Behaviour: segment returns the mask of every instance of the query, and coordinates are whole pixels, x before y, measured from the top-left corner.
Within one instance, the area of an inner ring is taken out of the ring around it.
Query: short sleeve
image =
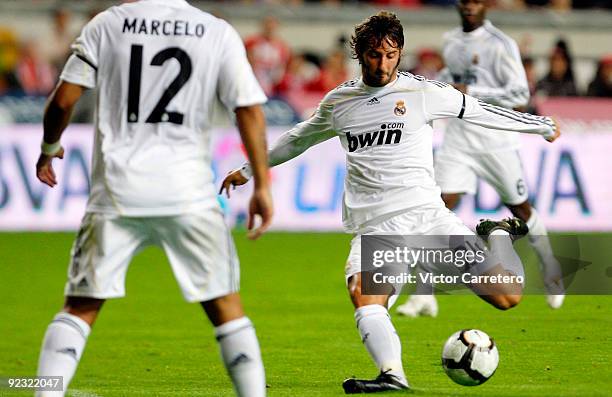
[[[248,61],[244,45],[238,33],[229,25],[227,25],[224,39],[224,43],[221,47],[219,76],[217,89],[219,97],[222,102],[228,109],[233,110],[239,107],[248,106],[265,103],[267,99],[253,72],[252,68]]]
[[[102,12],[95,17],[84,26],[80,34],[71,46],[72,53],[94,68],[97,69],[99,62],[99,52],[102,28],[105,20],[109,20],[106,17],[107,12]]]
[[[100,41],[103,22],[105,18],[106,12],[99,14],[86,24],[83,28],[80,34],[75,40],[71,46],[72,55],[68,60],[64,68],[60,77],[62,80],[89,88],[94,88],[96,85],[96,73],[98,68]]]
[[[88,88],[96,88],[96,71],[92,66],[73,54],[69,58],[60,76],[61,80]]]

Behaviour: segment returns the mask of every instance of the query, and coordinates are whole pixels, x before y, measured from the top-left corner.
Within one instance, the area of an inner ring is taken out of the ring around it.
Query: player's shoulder
[[[359,92],[361,92],[362,84],[359,77],[354,79],[348,80],[340,84],[336,87],[328,92],[323,99],[321,103],[324,104],[332,105],[336,103],[341,100],[358,95]]]
[[[409,72],[403,71],[398,71],[398,83],[399,88],[403,88],[408,89],[414,91],[428,91],[433,90],[444,89],[452,86],[450,84],[440,81],[432,80],[420,75],[413,74]]]
[[[490,43],[491,42],[501,47],[508,52],[512,53],[518,50],[518,46],[515,40],[500,29],[494,26],[491,22],[487,20],[483,26],[484,30],[489,34]]]
[[[461,27],[457,27],[445,32],[443,35],[443,41],[444,43],[448,43],[457,40],[459,40],[460,42],[462,31]]]
[[[122,4],[111,7],[105,11],[120,17],[131,16],[136,16],[146,20],[147,17],[154,18],[158,18],[157,14],[161,12],[165,15],[169,14],[166,8],[172,11],[172,15],[181,15],[181,19],[196,20],[199,22],[208,23],[223,27],[230,26],[228,22],[194,6],[188,3],[179,5],[169,6],[160,3],[158,7],[153,7],[145,2],[127,2]]]

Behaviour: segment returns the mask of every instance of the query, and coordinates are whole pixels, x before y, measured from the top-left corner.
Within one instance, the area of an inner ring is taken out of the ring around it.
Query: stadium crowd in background
[[[316,53],[296,50],[278,35],[279,21],[271,16],[262,20],[259,32],[244,37],[248,56],[258,79],[268,96],[284,98],[293,97],[307,97],[316,98],[353,76],[357,71],[350,68],[350,57],[345,37],[331,38],[337,42],[328,53]],[[44,37],[18,37],[11,29],[0,26],[0,97],[7,96],[21,97],[26,96],[42,97],[48,95],[55,85],[59,72],[69,53],[69,47],[77,32],[69,29],[72,16],[68,10],[59,9],[52,13],[52,32]],[[574,81],[573,60],[568,43],[561,38],[551,50],[548,60],[548,73],[537,77],[533,57],[526,47],[523,52],[524,61],[533,96],[573,96],[582,95],[602,97],[612,97],[612,54],[607,54],[597,61],[597,71],[583,92]],[[420,48],[413,54],[405,54],[401,68],[434,80],[444,65],[438,50],[434,48]],[[496,7],[518,9],[529,6],[547,6],[557,9],[572,6],[571,1],[565,0],[540,1],[532,0],[496,0]],[[377,0],[369,2],[382,6],[449,5],[455,0]],[[585,2],[574,2],[574,6],[584,7],[587,3],[591,6],[601,7],[611,2],[589,1]],[[88,121],[87,111],[77,111],[77,116],[82,121]],[[276,3],[301,3],[301,1],[277,1]],[[535,111],[532,101],[530,110]],[[88,17],[93,17],[94,11]]]

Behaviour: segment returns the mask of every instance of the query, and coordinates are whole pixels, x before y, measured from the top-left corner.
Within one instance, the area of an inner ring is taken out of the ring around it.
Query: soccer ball
[[[448,338],[443,348],[442,355],[442,364],[447,375],[455,382],[461,385],[468,386],[474,386],[479,385],[485,382],[493,375],[497,368],[499,361],[499,355],[498,350],[493,339],[482,331],[474,329],[457,331]]]

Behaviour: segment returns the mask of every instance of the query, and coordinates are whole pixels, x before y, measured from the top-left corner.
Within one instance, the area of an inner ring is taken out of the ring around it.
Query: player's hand
[[[551,118],[554,124],[555,128],[554,133],[553,135],[549,137],[545,137],[545,139],[549,142],[553,142],[560,137],[561,133],[559,124],[555,119]]]
[[[247,225],[249,231],[248,238],[254,240],[258,238],[267,231],[271,223],[273,215],[273,206],[271,194],[269,188],[257,188],[253,193],[249,205],[249,215]],[[259,216],[261,219],[261,224],[255,229],[255,216]]]
[[[36,167],[36,174],[38,179],[43,183],[51,187],[57,186],[57,181],[55,173],[52,166],[52,162],[53,158],[63,159],[64,153],[63,147],[61,147],[59,151],[53,156],[47,155],[41,153],[37,162]]]
[[[243,176],[240,170],[236,170],[230,172],[223,181],[220,189],[219,194],[223,194],[224,189],[228,198],[230,198],[230,190],[235,189],[235,185],[236,186],[244,185],[249,180]]]

